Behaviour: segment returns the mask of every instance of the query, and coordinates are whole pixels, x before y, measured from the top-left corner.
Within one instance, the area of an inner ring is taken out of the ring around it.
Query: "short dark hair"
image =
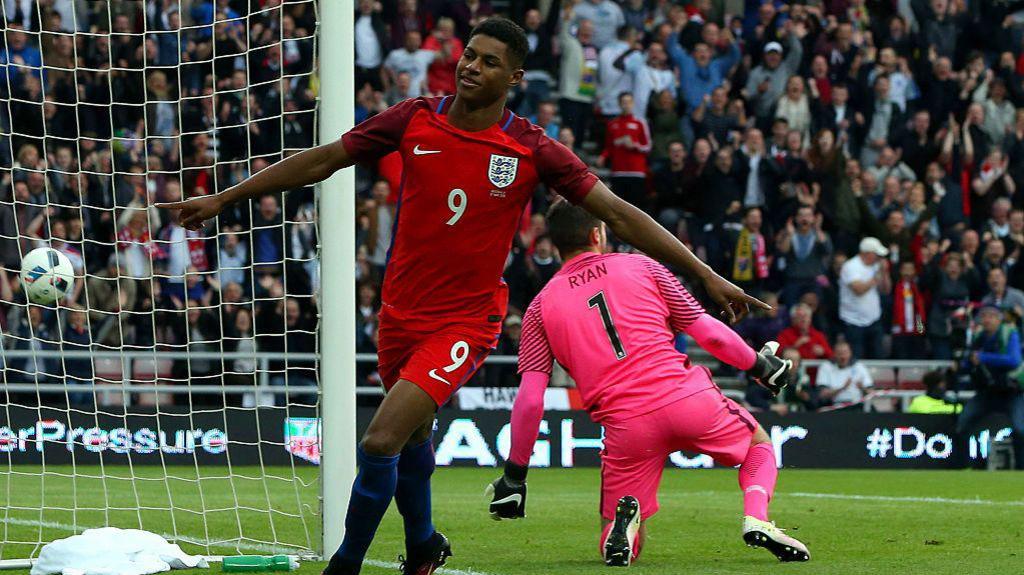
[[[529,51],[529,47],[525,31],[518,25],[505,17],[495,16],[485,20],[473,28],[469,37],[470,41],[475,35],[482,34],[494,38],[505,44],[511,65],[517,69],[521,67]]]
[[[573,251],[588,248],[590,231],[601,224],[600,220],[581,207],[576,206],[565,200],[560,200],[550,207],[547,214],[548,232],[551,240],[562,256]]]
[[[936,388],[945,381],[946,377],[944,372],[940,370],[932,370],[923,375],[922,381],[923,385],[929,390]]]

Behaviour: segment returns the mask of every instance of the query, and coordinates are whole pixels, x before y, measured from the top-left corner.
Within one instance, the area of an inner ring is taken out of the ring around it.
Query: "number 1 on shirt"
[[[627,353],[618,334],[605,297],[602,290],[588,300],[588,308],[598,307],[604,327],[608,335],[609,339],[618,360],[620,360],[626,357]]]

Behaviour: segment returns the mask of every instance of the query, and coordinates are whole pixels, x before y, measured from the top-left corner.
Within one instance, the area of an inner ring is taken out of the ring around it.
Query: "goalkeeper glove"
[[[491,518],[497,521],[504,519],[516,519],[525,517],[525,510],[527,490],[526,481],[527,468],[510,462],[506,462],[504,474],[492,482],[485,490],[485,495],[490,499],[489,506],[489,511]]]
[[[776,354],[779,347],[778,342],[770,341],[764,345],[758,354],[754,365],[748,372],[754,381],[771,392],[773,396],[777,396],[791,381],[793,377],[792,370],[792,361],[779,358]]]

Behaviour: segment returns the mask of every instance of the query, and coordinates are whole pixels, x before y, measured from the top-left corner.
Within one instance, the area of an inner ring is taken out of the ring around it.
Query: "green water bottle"
[[[277,555],[273,556],[246,556],[224,557],[222,561],[222,570],[225,572],[255,572],[278,571],[290,571],[298,568],[298,562],[287,555]]]

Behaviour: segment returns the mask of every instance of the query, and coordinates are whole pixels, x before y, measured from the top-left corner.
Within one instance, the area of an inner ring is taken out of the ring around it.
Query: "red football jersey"
[[[603,154],[611,168],[612,176],[629,176],[644,177],[647,172],[647,157],[651,149],[651,140],[649,128],[646,119],[632,116],[621,115],[609,121],[606,130],[606,140]],[[632,143],[628,146],[619,142],[627,138]]]
[[[445,322],[499,322],[507,306],[507,289],[501,277],[520,217],[540,181],[575,203],[581,202],[598,180],[570,150],[545,135],[542,129],[506,110],[498,123],[478,132],[467,132],[448,124],[446,113],[453,97],[408,99],[367,120],[343,136],[344,149],[359,163],[370,163],[397,149],[404,161],[395,225],[382,293],[386,313],[413,329]]]

